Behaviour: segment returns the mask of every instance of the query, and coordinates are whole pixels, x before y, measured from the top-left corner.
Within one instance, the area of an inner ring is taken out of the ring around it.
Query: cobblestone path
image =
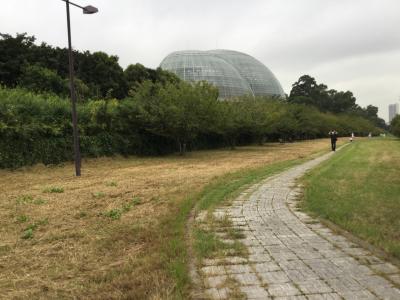
[[[244,234],[240,240],[248,249],[248,254],[241,256],[227,256],[204,260],[199,273],[204,284],[204,291],[199,298],[222,299],[242,298],[249,299],[400,299],[400,273],[397,267],[378,258],[342,236],[337,235],[307,215],[296,210],[296,199],[301,189],[295,186],[295,180],[307,171],[332,155],[329,153],[266,180],[244,192],[229,206],[219,208],[213,213],[217,218],[228,217],[234,229]],[[218,236],[224,241],[224,235],[217,232]],[[226,239],[227,243],[232,242]]]

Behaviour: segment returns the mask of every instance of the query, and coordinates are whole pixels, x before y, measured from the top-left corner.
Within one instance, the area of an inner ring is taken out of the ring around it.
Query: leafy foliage
[[[53,47],[44,43],[36,45],[34,36],[29,36],[25,33],[14,36],[0,33],[0,83],[11,88],[19,86],[37,92],[50,92],[60,96],[68,96],[68,76],[69,72],[68,50],[65,48]],[[75,82],[77,93],[80,99],[100,98],[121,99],[127,97],[130,90],[134,92],[140,84],[147,80],[154,82],[178,82],[179,80],[175,75],[159,68],[155,70],[147,68],[139,64],[128,66],[125,72],[119,64],[117,56],[107,54],[103,52],[73,51],[74,58]]]
[[[381,132],[365,117],[348,114],[324,113],[313,107],[302,104],[295,104],[275,99],[244,97],[228,101],[217,101],[218,94],[216,89],[204,82],[193,84],[179,81],[175,83],[167,82],[163,84],[159,82],[144,81],[137,89],[133,96],[122,100],[94,100],[78,103],[78,115],[82,155],[88,157],[108,156],[118,154],[126,155],[135,154],[164,154],[178,151],[182,154],[193,149],[227,146],[233,148],[238,145],[264,141],[305,139],[325,137],[328,131],[334,128],[342,135],[350,135],[352,131],[357,135],[377,134]],[[49,94],[36,94],[20,88],[12,89],[0,88],[0,168],[13,168],[38,163],[55,164],[72,159],[72,130],[69,100]]]
[[[370,105],[365,108],[362,108],[356,104],[356,99],[351,91],[337,91],[333,89],[328,89],[327,85],[323,84],[318,84],[314,78],[308,75],[304,75],[299,78],[299,80],[293,84],[288,101],[292,103],[302,104],[314,106],[323,112],[342,113],[346,113],[366,118],[373,122],[378,127],[385,129],[386,125],[384,121],[377,116],[378,108],[374,106]]]
[[[390,125],[390,129],[392,134],[398,137],[400,137],[400,115],[396,115],[392,120]]]

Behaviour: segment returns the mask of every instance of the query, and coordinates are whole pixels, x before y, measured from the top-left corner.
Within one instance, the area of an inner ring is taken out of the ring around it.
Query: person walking
[[[353,132],[351,133],[350,142],[353,142],[354,138],[354,133]]]
[[[329,133],[331,140],[331,145],[332,151],[336,151],[336,147],[337,137],[338,134],[336,130],[331,130]]]

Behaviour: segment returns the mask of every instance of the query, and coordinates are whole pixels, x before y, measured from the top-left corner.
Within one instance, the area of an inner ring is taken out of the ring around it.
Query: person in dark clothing
[[[336,147],[337,137],[338,134],[337,131],[333,130],[329,132],[329,133],[331,140],[331,145],[332,151],[336,151]]]

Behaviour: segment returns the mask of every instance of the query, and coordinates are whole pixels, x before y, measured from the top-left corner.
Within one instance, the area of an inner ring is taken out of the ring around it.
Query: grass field
[[[50,167],[39,166],[13,171],[0,170],[0,284],[1,298],[40,298],[143,299],[160,299],[185,297],[188,285],[188,277],[186,269],[185,226],[189,213],[207,185],[222,179],[229,180],[230,174],[243,172],[290,160],[303,159],[314,153],[329,150],[329,140],[315,141],[281,145],[272,144],[256,147],[239,147],[236,151],[223,150],[192,152],[185,157],[173,156],[158,158],[107,158],[84,161],[82,178],[73,177],[73,164],[67,162],[64,166]]]
[[[400,140],[388,138],[375,138],[357,141],[335,154],[335,157],[307,175],[304,180],[306,186],[305,193],[305,198],[302,205],[304,209],[332,222],[359,237],[380,248],[393,257],[400,258]]]

